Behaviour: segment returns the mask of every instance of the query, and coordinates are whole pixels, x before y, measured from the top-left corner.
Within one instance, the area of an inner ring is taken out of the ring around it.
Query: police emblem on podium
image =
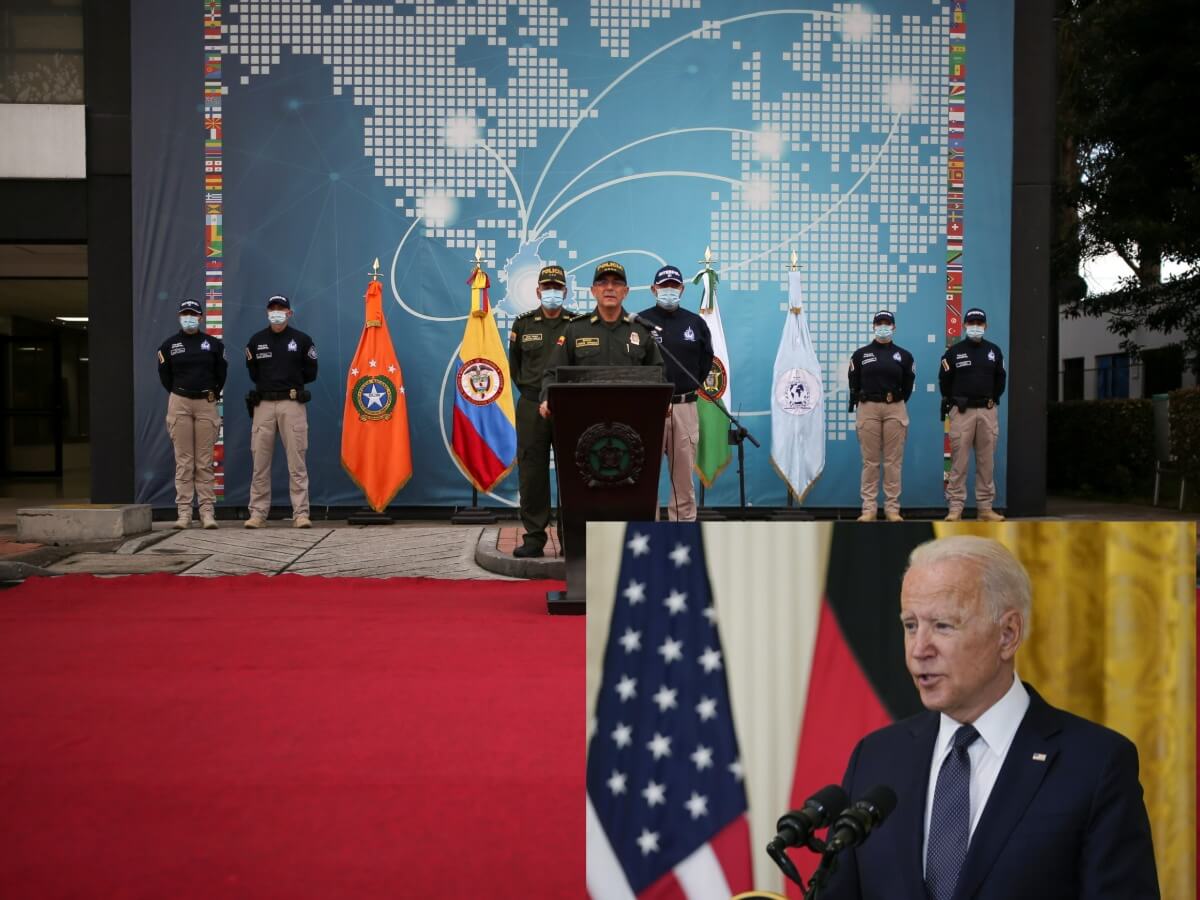
[[[637,482],[645,462],[645,445],[637,431],[625,424],[613,422],[593,424],[582,433],[576,447],[576,465],[588,488],[621,485],[632,485]]]

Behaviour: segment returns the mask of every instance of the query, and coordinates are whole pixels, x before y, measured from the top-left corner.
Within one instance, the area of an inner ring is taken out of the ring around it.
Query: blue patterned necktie
[[[927,845],[925,881],[930,900],[951,900],[968,848],[970,829],[970,776],[971,768],[968,748],[980,736],[972,725],[963,725],[954,733],[951,749],[944,761],[939,772],[934,793]]]

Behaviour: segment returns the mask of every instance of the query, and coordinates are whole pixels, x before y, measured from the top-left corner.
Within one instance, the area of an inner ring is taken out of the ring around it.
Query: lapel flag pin
[[[1042,762],[1046,761],[1047,757],[1045,753],[1039,753],[1041,752],[1032,754],[1032,760]]]

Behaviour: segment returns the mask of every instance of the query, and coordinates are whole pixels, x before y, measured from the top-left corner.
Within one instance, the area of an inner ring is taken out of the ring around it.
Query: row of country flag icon
[[[948,66],[949,86],[948,90],[947,123],[948,144],[947,153],[946,249],[946,347],[952,346],[962,336],[963,282],[963,249],[965,226],[966,51],[966,0],[952,0],[950,14],[950,36]],[[948,481],[951,462],[949,418],[944,422],[943,455],[943,478]]]
[[[223,124],[222,99],[226,91],[222,78],[222,53],[214,44],[222,38],[223,0],[204,0],[204,115],[203,119],[204,143],[204,245],[206,329],[216,337],[223,337]],[[225,479],[223,402],[217,409],[222,423],[214,448],[214,491],[218,502],[224,497]]]

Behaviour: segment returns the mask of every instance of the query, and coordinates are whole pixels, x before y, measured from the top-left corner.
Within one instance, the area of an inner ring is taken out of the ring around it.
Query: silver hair
[[[1028,574],[1018,559],[1001,543],[992,539],[970,535],[954,535],[923,543],[913,550],[909,558],[909,569],[945,562],[961,562],[974,563],[978,570],[982,595],[993,622],[998,622],[1003,614],[1009,610],[1017,610],[1021,616],[1023,638],[1028,636],[1031,623],[1032,587]]]

